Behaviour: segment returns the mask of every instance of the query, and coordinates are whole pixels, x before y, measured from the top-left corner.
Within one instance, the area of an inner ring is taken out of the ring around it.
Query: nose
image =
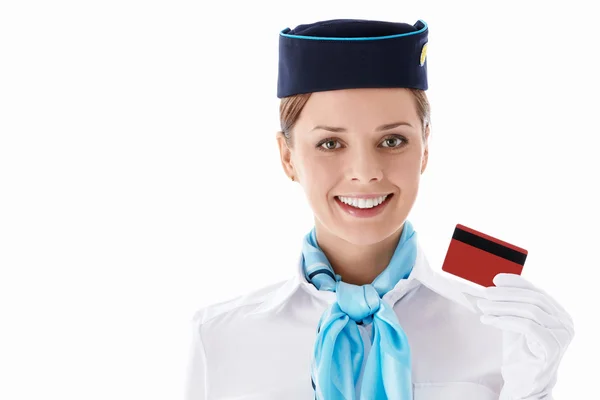
[[[350,163],[351,167],[349,170],[351,180],[366,183],[381,181],[383,178],[383,172],[379,156],[375,150],[362,148],[364,149],[358,149],[350,154]]]

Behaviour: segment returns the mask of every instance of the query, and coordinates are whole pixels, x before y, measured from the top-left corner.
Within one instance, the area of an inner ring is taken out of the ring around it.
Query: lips
[[[345,196],[336,196],[335,199],[336,204],[346,213],[352,216],[362,218],[369,218],[377,215],[384,211],[386,207],[390,202],[394,195],[393,194],[383,195],[384,196],[376,195],[378,196],[367,195],[347,197]]]
[[[389,194],[379,195],[357,196],[337,196],[341,202],[354,207],[362,209],[371,208],[375,207],[384,202]]]

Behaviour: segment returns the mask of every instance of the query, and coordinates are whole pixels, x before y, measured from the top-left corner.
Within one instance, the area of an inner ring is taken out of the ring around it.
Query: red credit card
[[[495,286],[492,279],[499,273],[521,274],[528,252],[524,249],[472,229],[460,224],[457,224],[448,249],[443,265],[442,270],[449,273],[485,287]]]

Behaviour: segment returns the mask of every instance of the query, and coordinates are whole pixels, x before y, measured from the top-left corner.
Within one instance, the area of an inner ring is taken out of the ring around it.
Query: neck
[[[317,223],[315,229],[318,244],[330,263],[335,273],[341,276],[343,282],[356,285],[360,285],[371,284],[377,276],[381,274],[388,266],[398,244],[403,227],[402,226],[392,235],[380,242],[369,245],[356,245],[334,235],[318,224]]]

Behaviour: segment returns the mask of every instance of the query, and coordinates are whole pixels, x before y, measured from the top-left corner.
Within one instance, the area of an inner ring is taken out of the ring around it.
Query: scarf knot
[[[360,286],[354,285],[339,281],[336,286],[337,301],[341,310],[347,314],[353,320],[359,324],[369,324],[373,320],[372,316],[379,310],[381,300],[377,291],[374,286],[370,284]]]

